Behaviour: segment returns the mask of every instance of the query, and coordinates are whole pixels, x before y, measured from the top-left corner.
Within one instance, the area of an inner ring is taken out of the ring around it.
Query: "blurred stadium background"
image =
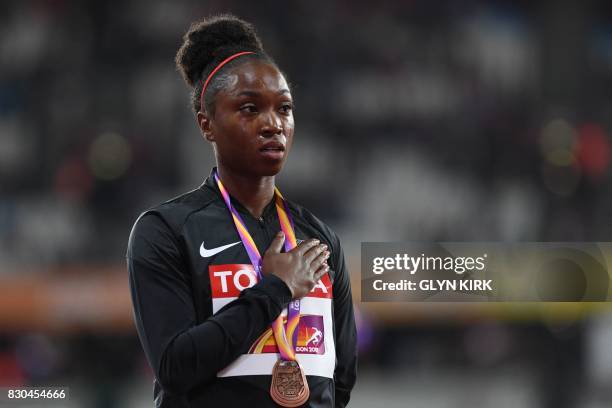
[[[290,77],[296,101],[296,143],[279,183],[286,196],[307,206],[337,230],[343,240],[351,271],[359,321],[361,355],[358,381],[350,407],[422,407],[595,408],[612,406],[612,314],[606,304],[366,304],[359,301],[359,254],[361,241],[610,241],[612,198],[610,186],[610,133],[612,129],[612,5],[604,1],[354,1],[324,2],[152,1],[134,0],[121,2],[44,0],[36,1],[3,1],[0,5],[0,385],[69,385],[72,399],[52,407],[152,407],[152,377],[133,327],[124,256],[131,225],[143,209],[198,186],[214,165],[211,150],[198,134],[190,109],[188,91],[174,68],[173,57],[190,22],[212,13],[231,11],[255,24],[269,52]]]

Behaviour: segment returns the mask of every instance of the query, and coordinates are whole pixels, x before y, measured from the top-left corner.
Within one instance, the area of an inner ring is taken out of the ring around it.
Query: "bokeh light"
[[[121,135],[117,133],[110,132],[103,133],[94,139],[89,151],[89,165],[92,173],[97,179],[108,181],[114,180],[124,175],[131,165],[132,157],[132,149],[130,143]]]

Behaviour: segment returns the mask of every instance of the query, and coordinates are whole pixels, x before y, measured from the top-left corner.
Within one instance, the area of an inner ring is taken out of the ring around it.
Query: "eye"
[[[258,112],[257,111],[257,107],[252,103],[245,103],[239,107],[239,110],[244,113],[249,113],[249,114]]]
[[[284,114],[288,114],[292,112],[293,108],[293,104],[288,102],[283,104],[282,104],[279,110],[280,110],[280,112]]]

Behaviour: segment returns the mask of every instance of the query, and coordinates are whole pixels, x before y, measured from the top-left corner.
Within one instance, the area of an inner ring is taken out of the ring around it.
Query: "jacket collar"
[[[222,201],[225,207],[225,203],[215,180],[214,175],[218,168],[213,167],[209,175],[204,182],[199,188],[208,188],[212,190],[216,195],[218,199]],[[250,212],[250,211],[240,203],[237,199],[230,195],[231,202],[235,209],[240,213],[246,215],[256,219]],[[269,219],[270,216],[274,216],[275,202],[274,196],[271,201],[266,206],[262,214],[262,218],[265,220]]]

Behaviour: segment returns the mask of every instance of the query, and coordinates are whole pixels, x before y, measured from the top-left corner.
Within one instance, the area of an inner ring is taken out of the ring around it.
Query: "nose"
[[[280,119],[275,112],[271,112],[266,115],[263,115],[262,119],[262,123],[260,131],[263,137],[270,137],[276,135],[281,134],[283,130],[281,118]]]

